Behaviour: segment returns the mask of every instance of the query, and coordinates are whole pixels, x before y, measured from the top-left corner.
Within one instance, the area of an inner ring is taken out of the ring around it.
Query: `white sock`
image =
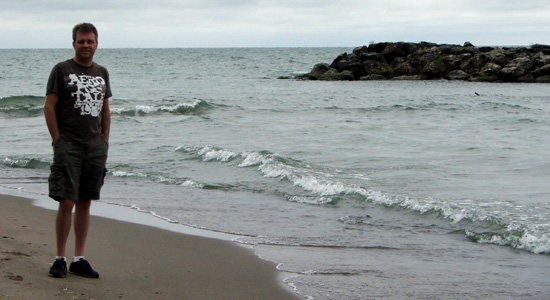
[[[66,261],[66,257],[56,256],[55,260],[61,260]]]
[[[83,257],[85,256],[74,256],[73,261],[73,262],[77,262],[78,261],[86,259]]]

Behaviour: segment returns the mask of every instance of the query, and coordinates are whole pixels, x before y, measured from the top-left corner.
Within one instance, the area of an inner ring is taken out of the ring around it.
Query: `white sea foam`
[[[144,114],[151,114],[159,112],[176,112],[181,110],[183,111],[192,110],[198,107],[205,102],[201,100],[196,100],[191,103],[178,103],[171,105],[148,105],[142,104],[136,105],[134,109],[113,107],[111,109],[111,114],[137,113]]]
[[[240,155],[244,158],[242,161],[238,166],[241,167],[249,167],[258,165],[263,163],[266,158],[260,153],[258,152],[245,152]]]
[[[138,105],[137,104],[136,109],[137,112],[150,113],[158,111],[158,108],[154,107],[156,106],[146,105]]]
[[[198,183],[192,180],[188,179],[179,185],[186,187],[201,188],[203,188],[204,185]]]
[[[119,170],[114,170],[113,172],[112,170],[112,175],[116,177],[147,177],[147,175],[139,173],[136,173]]]
[[[219,161],[226,162],[237,156],[237,154],[231,151],[225,150],[221,150],[213,148],[209,146],[206,146],[198,151],[198,154],[202,157],[204,161],[218,160]]]

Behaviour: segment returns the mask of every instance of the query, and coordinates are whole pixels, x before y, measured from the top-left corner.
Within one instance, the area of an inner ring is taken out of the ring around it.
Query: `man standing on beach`
[[[49,196],[59,202],[55,224],[56,234],[57,256],[49,272],[50,276],[61,278],[67,275],[66,252],[66,245],[72,222],[74,209],[75,252],[73,261],[70,265],[69,272],[91,278],[98,278],[99,275],[84,258],[86,242],[90,219],[90,201],[99,199],[106,171],[105,167],[107,158],[110,121],[109,98],[112,96],[110,86],[108,71],[103,67],[93,62],[94,54],[98,46],[98,31],[91,23],[82,23],[73,27],[73,38],[74,58],[57,64],[52,70],[48,82],[44,110],[47,127],[51,135],[54,155],[49,180]]]

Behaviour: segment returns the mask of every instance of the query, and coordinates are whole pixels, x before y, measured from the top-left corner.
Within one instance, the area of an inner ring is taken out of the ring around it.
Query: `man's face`
[[[84,62],[91,61],[98,46],[96,39],[95,33],[89,32],[91,33],[77,33],[76,39],[73,43],[73,47],[75,51],[75,55],[78,60]]]

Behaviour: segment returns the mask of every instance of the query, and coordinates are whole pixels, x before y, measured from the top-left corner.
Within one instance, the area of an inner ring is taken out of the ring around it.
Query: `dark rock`
[[[329,68],[328,70],[321,75],[317,77],[310,76],[306,79],[314,80],[331,81],[352,80],[356,80],[356,79],[354,75],[351,71],[345,70],[341,72],[333,68]]]
[[[353,72],[346,70],[340,73],[340,80],[355,80],[356,78],[355,74]]]
[[[420,75],[424,75],[429,79],[442,78],[446,73],[447,75],[448,71],[441,63],[437,62],[430,62],[423,68]]]
[[[359,79],[365,81],[372,80],[387,80],[387,78],[381,75],[375,74],[369,74],[371,75],[363,76]]]
[[[435,53],[414,53],[416,54],[408,56],[408,61],[410,62],[411,66],[417,70],[422,70],[425,66],[427,64],[432,61],[437,57]]]
[[[318,78],[321,76],[330,69],[330,65],[329,65],[325,63],[320,63],[315,65],[309,75],[313,77]]]
[[[386,61],[384,57],[381,53],[369,52],[365,52],[360,54],[360,60],[363,62],[371,60],[380,62],[385,63],[386,63]]]
[[[410,75],[415,75],[419,72],[408,62],[402,62],[393,67],[393,71],[395,76]]]
[[[355,55],[347,55],[341,59],[336,63],[331,64],[331,67],[335,69],[339,72],[347,71],[351,71],[357,79],[358,78],[362,75],[365,75],[363,69],[364,71],[364,68],[361,62],[359,57]]]
[[[363,63],[364,70],[365,71],[361,73],[361,76],[365,75],[374,74],[381,75],[385,77],[389,78],[393,77],[393,71],[391,67],[386,63],[384,63],[377,61],[367,61]]]
[[[517,81],[518,82],[522,82],[526,83],[530,82],[534,82],[536,81],[533,75],[529,74],[523,76],[518,78]]]
[[[487,77],[498,76],[500,73],[502,69],[503,68],[499,65],[494,63],[487,63],[480,71],[480,75],[483,77]]]
[[[543,75],[545,76],[538,77],[536,80],[536,82],[543,83],[550,83],[550,75]]]
[[[397,80],[424,80],[429,79],[422,75],[404,75],[402,76],[395,77],[392,79]]]
[[[543,76],[550,75],[550,64],[548,64],[541,67],[537,68],[533,71],[534,78],[535,77],[537,78]]]
[[[367,46],[360,46],[362,47],[358,47],[354,49],[352,53],[354,54],[352,55],[356,55],[360,56],[363,53],[371,52],[369,51]]]
[[[468,41],[462,45],[436,44],[423,41],[419,43],[408,43],[404,42],[390,43],[372,43],[367,46],[356,47],[351,54],[343,53],[337,56],[330,65],[324,63],[315,65],[310,73],[297,76],[296,79],[313,80],[383,80],[387,79],[402,80],[415,80],[438,79],[501,82],[547,82],[550,75],[550,45],[534,45],[530,47],[476,47]]]
[[[445,76],[445,79],[454,80],[468,80],[470,77],[471,76],[467,73],[461,70],[454,70],[450,72]]]
[[[488,53],[494,50],[494,48],[492,47],[479,47],[479,51],[483,53]]]
[[[375,44],[370,44],[368,47],[368,51],[371,52],[381,53],[386,47],[386,46],[391,43],[373,43]]]
[[[381,53],[384,57],[386,61],[390,62],[392,61],[397,57],[403,57],[408,55],[412,53],[416,50],[416,46],[413,44],[409,43],[397,42],[399,43],[388,44]]]
[[[520,77],[524,76],[526,72],[523,68],[519,67],[511,66],[513,67],[506,67],[501,70],[500,74],[503,81],[512,82],[517,81]]]
[[[504,50],[502,49],[494,49],[487,53],[486,58],[489,62],[497,64],[501,66],[505,66],[510,60],[510,58],[506,55]]]
[[[333,61],[330,65],[330,67],[335,68],[336,68],[336,66],[341,60],[345,59],[348,55],[347,53],[343,53],[343,54],[338,55]]]
[[[530,57],[524,56],[520,56],[522,57],[518,57],[510,61],[506,64],[506,67],[516,67],[521,68],[526,70],[530,70],[533,66],[533,61]]]
[[[342,80],[341,78],[341,74],[335,69],[333,68],[331,68],[328,70],[319,77],[319,80],[324,80],[331,81]]]
[[[532,50],[536,52],[541,52],[546,55],[550,55],[550,45],[546,45],[536,44],[532,46],[531,45],[531,50]]]
[[[535,65],[534,65],[536,68],[541,67],[545,65],[550,64],[550,55],[544,55],[541,51],[533,56],[533,58]]]
[[[473,74],[479,73],[479,72],[483,66],[487,63],[486,55],[484,54],[479,53],[474,55],[469,59],[464,61],[461,65],[460,69],[466,72],[466,73]]]
[[[500,82],[499,78],[495,75],[475,75],[477,76],[470,77],[469,81],[476,82]]]

